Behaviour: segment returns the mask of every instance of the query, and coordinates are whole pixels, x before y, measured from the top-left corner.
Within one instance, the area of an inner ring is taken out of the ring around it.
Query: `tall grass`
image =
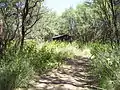
[[[25,55],[22,53],[17,52],[9,53],[7,52],[5,56],[4,55],[0,62],[0,90],[12,90],[17,87],[26,87],[28,83],[30,78],[31,78],[34,73],[33,68],[30,64],[30,62],[26,56],[27,55]]]
[[[99,83],[99,86],[104,89],[107,90],[120,90],[120,49],[118,48],[113,48],[108,44],[103,45],[101,44],[94,44],[90,45],[92,46],[91,52],[92,56],[91,64],[94,69],[91,71],[96,75],[97,75]]]
[[[35,73],[39,73],[39,75],[43,75],[42,74],[47,72],[52,69],[59,66],[60,64],[64,63],[64,58],[71,57],[73,57],[76,53],[77,50],[79,53],[79,47],[76,43],[72,43],[60,42],[53,41],[55,42],[47,42],[43,44],[42,45],[34,41],[26,41],[24,48],[22,52],[18,50],[14,47],[12,46],[13,45],[9,46],[8,50],[6,50],[5,55],[1,58],[0,63],[0,90],[13,90],[14,88],[23,87],[27,87],[27,86],[29,82],[32,78],[34,74]]]

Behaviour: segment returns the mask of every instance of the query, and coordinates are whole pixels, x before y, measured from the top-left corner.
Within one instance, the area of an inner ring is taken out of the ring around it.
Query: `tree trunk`
[[[22,29],[21,33],[22,35],[21,40],[21,44],[20,48],[22,51],[23,48],[25,35],[25,21],[29,11],[28,6],[29,2],[28,4],[28,0],[26,0],[24,10],[23,8],[22,21]]]
[[[113,0],[109,0],[111,5],[112,17],[113,15],[112,20],[113,18],[113,22],[115,33],[115,39],[118,46],[119,46],[119,34],[117,24],[117,17],[115,13],[117,13],[114,11],[116,11],[114,7],[114,5]]]
[[[4,39],[3,30],[3,23],[1,19],[0,26],[0,56],[3,52],[3,37]]]
[[[23,24],[22,28],[22,32],[21,43],[20,49],[22,50],[23,48],[25,35],[25,28]]]

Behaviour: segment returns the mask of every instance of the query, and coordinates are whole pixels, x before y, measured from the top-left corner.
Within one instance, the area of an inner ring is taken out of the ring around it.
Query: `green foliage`
[[[47,43],[43,44],[43,46],[32,54],[31,63],[32,66],[33,64],[35,71],[36,71],[40,73],[41,74],[53,68],[54,67],[56,67],[64,62],[64,60],[63,62],[64,58],[69,57],[71,57],[72,52],[71,54],[68,50],[64,51],[61,50],[63,50],[62,48],[66,49],[64,47],[68,45],[67,43],[57,42],[49,42],[51,43]],[[39,45],[36,47],[40,47]]]
[[[3,38],[0,45],[4,50],[4,54],[0,60],[0,90],[11,90],[17,87],[26,86],[32,76],[35,72],[41,74],[45,73],[53,68],[57,67],[63,63],[64,63],[64,58],[71,57],[71,58],[75,55],[84,55],[90,51],[87,47],[85,51],[83,43],[87,42],[102,41],[103,43],[110,42],[107,44],[91,43],[85,44],[91,48],[92,59],[91,62],[91,66],[93,67],[92,72],[98,76],[99,82],[100,87],[104,88],[108,90],[119,90],[120,82],[120,52],[119,48],[115,48],[114,44],[114,40],[118,41],[119,35],[118,29],[120,28],[119,15],[120,8],[116,0],[113,5],[113,0],[93,0],[89,3],[78,4],[75,9],[71,7],[63,12],[61,16],[59,16],[54,12],[42,6],[42,2],[45,0],[37,1],[39,0],[26,0],[26,7],[22,8],[14,6],[19,2],[24,2],[24,0],[1,0],[1,2],[8,2],[8,7],[0,8],[0,17],[3,21],[4,27],[4,40]],[[74,37],[72,38],[77,41],[71,43],[63,42],[57,42],[57,41],[42,43],[44,44],[40,44],[36,41],[42,42],[43,41],[50,41],[52,37],[59,34],[69,34]],[[25,39],[29,39],[27,38],[35,40],[26,40],[22,51],[19,50],[20,42]],[[79,48],[83,48],[83,54]],[[90,52],[86,54],[90,56]],[[22,33],[22,39],[20,38]],[[30,7],[27,7],[27,3],[28,5]],[[113,47],[110,46],[113,45]]]
[[[119,61],[120,57],[120,50],[117,48],[113,48],[109,45],[108,44],[104,45],[98,44],[93,44],[92,47],[91,54],[93,55],[92,57],[91,64],[93,67],[94,68],[92,72],[96,75],[98,76],[99,82],[100,87],[108,90],[119,90],[120,88],[118,88],[120,84],[120,59]]]
[[[37,51],[37,52],[34,53],[32,58],[31,61],[31,65],[33,65],[35,71],[40,73],[41,74],[45,72],[47,70],[52,68],[55,64],[56,62],[57,64],[57,60],[54,58],[55,54],[51,51],[46,49],[46,47],[42,47],[42,49]],[[33,58],[34,58],[34,59],[33,60]]]
[[[40,18],[40,22],[39,20],[37,24],[36,22],[36,25],[32,28],[32,32],[26,37],[28,38],[33,38],[39,41],[39,42],[44,41],[50,40],[51,37],[57,34],[58,34],[59,24],[58,24],[60,19],[58,17],[55,12],[53,12],[50,10],[44,7],[42,8],[43,10],[41,11],[45,14],[43,14],[41,20]]]
[[[9,45],[9,47],[5,52],[4,54],[6,54],[1,58],[0,63],[0,90],[13,90],[14,88],[21,87],[26,87],[29,81],[30,79],[31,81],[32,76],[34,73],[35,72],[40,74],[40,75],[49,71],[50,70],[59,66],[63,63],[64,63],[64,59],[68,57],[74,57],[72,56],[76,54],[75,53],[79,48],[79,47],[76,42],[69,44],[71,43],[63,42],[55,42],[57,41],[52,42],[48,42],[43,44],[44,45],[39,44],[35,41],[31,40],[26,40],[25,43],[23,50],[21,51],[14,47],[13,43]]]
[[[29,59],[24,53],[22,53],[16,52],[18,53],[12,52],[14,53],[6,53],[6,54],[0,62],[0,90],[13,90],[15,88],[20,87],[24,87],[22,86],[26,87],[28,83],[31,78],[32,75],[34,74],[33,67],[31,67]]]

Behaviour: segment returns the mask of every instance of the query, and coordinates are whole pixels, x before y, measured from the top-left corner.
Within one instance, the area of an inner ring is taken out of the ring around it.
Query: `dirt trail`
[[[88,72],[89,72],[90,65],[89,67],[89,58],[81,57],[75,57],[75,60],[69,59],[67,59],[65,60],[66,64],[62,66],[61,67],[61,68],[53,70],[54,71],[50,72],[47,74],[40,77],[37,77],[36,81],[31,81],[30,83],[33,88],[27,89],[30,90],[97,90],[96,87],[96,81],[95,77],[91,76]]]

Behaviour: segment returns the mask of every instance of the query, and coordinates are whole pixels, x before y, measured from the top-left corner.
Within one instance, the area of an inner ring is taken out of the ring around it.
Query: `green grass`
[[[27,87],[29,80],[31,80],[34,74],[35,73],[39,73],[39,75],[41,75],[45,73],[54,68],[58,67],[62,64],[64,63],[64,59],[67,58],[73,58],[75,54],[76,55],[80,55],[82,53],[80,53],[81,51],[78,44],[75,42],[71,43],[63,42],[58,42],[54,41],[52,42],[48,42],[40,44],[39,43],[35,41],[27,40],[25,43],[24,48],[22,52],[18,51],[20,50],[16,48],[12,45],[14,44],[9,45],[9,46],[0,62],[0,90],[13,90],[14,88],[23,87]]]
[[[92,73],[98,77],[99,85],[102,88],[106,90],[120,90],[120,86],[119,88],[120,84],[120,49],[118,48],[113,48],[108,44],[91,44],[92,49],[91,50],[92,57],[91,64],[93,68],[92,72],[94,72]]]

